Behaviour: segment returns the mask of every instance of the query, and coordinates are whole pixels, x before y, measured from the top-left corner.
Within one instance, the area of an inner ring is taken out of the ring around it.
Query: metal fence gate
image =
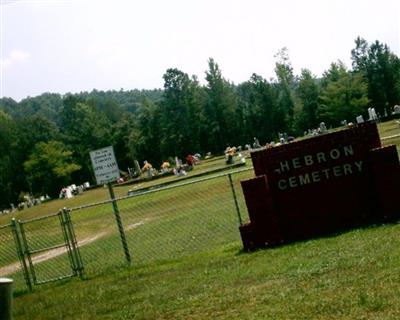
[[[76,276],[84,277],[84,270],[72,223],[67,209],[62,209],[58,213],[44,217],[23,221],[19,221],[13,220],[12,224],[15,241],[17,248],[18,254],[24,274],[25,280],[30,290],[33,286]],[[43,262],[52,258],[52,263],[51,267],[47,264]],[[48,229],[43,229],[44,225]]]
[[[239,225],[249,219],[243,195],[234,191],[239,189],[241,180],[251,177],[253,173],[248,169],[230,173],[217,175],[142,191],[123,197],[69,209],[63,209],[56,213],[42,217],[22,221],[13,219],[11,223],[0,227],[0,276],[12,275],[18,288],[32,290],[33,286],[71,277],[86,277],[112,271],[130,262],[125,249],[130,249],[133,265],[138,266],[160,262],[209,251],[229,245],[240,243]]]

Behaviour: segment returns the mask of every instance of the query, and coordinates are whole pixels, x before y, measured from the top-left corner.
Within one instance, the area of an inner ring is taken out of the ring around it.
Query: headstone
[[[181,161],[177,158],[179,157],[175,157],[175,165],[176,167],[180,167],[181,165]]]
[[[377,114],[375,110],[375,108],[371,108],[371,113],[373,120],[378,120],[378,118]]]
[[[261,146],[258,139],[255,137],[252,139],[254,140],[253,143],[253,148],[260,148]]]
[[[372,121],[378,120],[378,118],[376,112],[374,108],[368,108],[369,120]]]
[[[285,142],[285,139],[283,134],[281,133],[278,134],[279,138],[279,142],[282,144],[286,143]]]
[[[69,185],[69,187],[65,188],[65,198],[68,199],[72,198],[73,197],[72,193],[72,189]]]
[[[141,170],[138,160],[134,160],[134,167],[135,173],[136,175],[140,175]]]
[[[364,123],[364,120],[362,115],[360,115],[356,117],[356,122],[359,124]]]
[[[90,187],[90,183],[89,182],[85,182],[83,185],[85,189],[86,189]]]
[[[321,122],[319,128],[320,128],[320,132],[322,133],[326,133],[327,131],[327,130],[326,126],[324,122]]]

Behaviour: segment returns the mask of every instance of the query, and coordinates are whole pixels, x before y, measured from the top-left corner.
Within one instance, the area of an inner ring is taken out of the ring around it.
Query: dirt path
[[[400,134],[396,134],[394,135],[383,137],[380,139],[383,140],[399,137],[400,135]]]
[[[67,252],[67,247],[59,247],[61,248],[51,249],[43,253],[32,256],[32,262],[34,265],[43,262],[61,255]],[[22,268],[19,262],[14,263],[4,267],[0,268],[0,276],[6,276],[16,272]],[[77,242],[78,248],[89,244],[105,236],[110,233],[105,232],[101,232],[93,236],[88,237],[81,240]],[[144,221],[140,221],[140,222],[128,225],[125,229],[126,232],[137,227],[144,224]]]

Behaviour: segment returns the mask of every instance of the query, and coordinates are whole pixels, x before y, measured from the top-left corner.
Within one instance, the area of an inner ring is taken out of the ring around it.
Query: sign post
[[[112,186],[112,182],[116,181],[120,177],[118,165],[115,158],[113,147],[109,145],[109,147],[104,148],[93,151],[90,152],[90,155],[94,172],[96,178],[97,184],[107,184],[107,185],[112,203],[113,209],[117,224],[123,248],[126,259],[128,263],[131,263],[131,259],[123,226],[114,192]]]

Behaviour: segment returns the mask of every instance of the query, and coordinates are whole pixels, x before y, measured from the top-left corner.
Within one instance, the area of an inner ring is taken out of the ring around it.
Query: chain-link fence
[[[9,224],[0,227],[0,277],[12,275],[14,282],[14,287],[18,290],[22,290],[26,288],[23,270],[21,267],[19,252],[17,251],[17,247],[15,243],[14,234],[14,228],[13,224]]]
[[[132,195],[100,203],[62,210],[58,213],[37,219],[15,222],[13,237],[13,224],[0,227],[0,275],[19,276],[19,283],[24,283],[24,263],[26,267],[25,283],[31,281],[34,285],[74,275],[83,275],[83,268],[86,275],[100,274],[125,265],[129,263],[134,266],[174,259],[224,247],[241,241],[238,226],[247,219],[247,212],[239,181],[250,177],[253,173],[248,169],[235,172],[209,177],[147,191],[138,191]],[[18,256],[23,264],[18,262]]]

